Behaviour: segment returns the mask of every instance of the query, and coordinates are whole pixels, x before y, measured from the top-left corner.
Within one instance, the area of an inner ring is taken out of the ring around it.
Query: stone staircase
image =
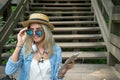
[[[53,31],[53,35],[57,44],[61,47],[63,52],[62,54],[63,60],[67,59],[69,57],[73,54],[77,52],[81,52],[81,53],[78,57],[77,62],[78,60],[77,64],[75,64],[74,68],[67,72],[66,76],[65,76],[64,80],[120,80],[119,74],[115,69],[115,68],[106,64],[98,64],[100,63],[94,64],[89,62],[89,64],[85,64],[88,62],[86,61],[95,60],[93,61],[100,60],[105,60],[106,62],[107,56],[107,52],[106,45],[103,38],[99,25],[95,19],[95,16],[93,11],[91,7],[91,0],[32,0],[31,1],[29,5],[29,11],[25,11],[24,18],[23,16],[22,20],[26,20],[28,19],[28,15],[32,13],[37,12],[43,13],[49,16],[51,23],[54,24],[55,27]],[[12,54],[12,51],[14,50],[16,42],[13,43],[4,45],[3,53],[2,54],[2,58],[8,58],[11,54],[9,54],[10,50]],[[13,34],[10,37],[11,41],[14,40],[16,40],[16,34],[23,28],[18,22],[18,26],[13,30]],[[0,77],[4,76],[4,71],[3,71],[5,67],[4,66],[0,66],[1,74],[0,72]],[[17,77],[18,75],[18,73],[13,76]],[[71,76],[72,74],[72,78]]]
[[[52,24],[54,24],[55,28],[53,31],[53,35],[55,39],[57,44],[62,47],[63,53],[63,59],[67,58],[73,54],[73,53],[77,52],[81,52],[81,54],[77,57],[80,59],[84,58],[89,59],[106,59],[106,47],[103,39],[102,36],[99,26],[95,20],[94,19],[95,16],[92,10],[91,9],[91,1],[89,0],[37,0],[35,1],[30,3],[30,11],[26,11],[26,15],[27,14],[35,12],[40,12],[44,13],[48,15]],[[25,19],[27,19],[26,16]]]
[[[56,42],[62,49],[63,53],[63,59],[65,59],[72,55],[72,54],[77,52],[81,52],[81,53],[78,57],[78,59],[106,59],[107,49],[106,51],[106,46],[104,42],[104,40],[102,36],[101,31],[97,22],[94,20],[95,16],[92,10],[91,5],[91,1],[89,0],[34,0],[34,2],[31,1],[29,5],[29,11],[26,11],[24,15],[24,20],[27,20],[30,13],[39,12],[46,14],[49,16],[51,22],[55,27],[56,28],[52,31]],[[4,48],[3,53],[7,53],[4,51],[10,50],[12,47],[14,50],[15,46],[14,44],[8,44],[4,46]],[[16,40],[16,33],[18,33],[18,31],[24,27],[21,26],[17,26],[14,30],[14,35],[11,37]],[[2,54],[3,58],[5,55],[6,54]]]

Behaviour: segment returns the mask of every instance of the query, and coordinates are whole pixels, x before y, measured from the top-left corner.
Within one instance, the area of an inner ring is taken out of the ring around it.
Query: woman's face
[[[44,32],[42,27],[41,24],[36,23],[32,23],[30,26],[30,30],[34,31],[33,32],[33,33],[32,37],[36,44],[37,43],[42,42],[42,41],[44,38]],[[35,33],[39,32],[37,33],[42,32],[41,36],[39,36]]]

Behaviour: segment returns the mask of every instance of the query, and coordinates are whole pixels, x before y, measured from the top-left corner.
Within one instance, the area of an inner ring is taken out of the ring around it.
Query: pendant
[[[42,62],[43,64],[44,60],[44,56],[43,58],[42,56],[39,62]]]

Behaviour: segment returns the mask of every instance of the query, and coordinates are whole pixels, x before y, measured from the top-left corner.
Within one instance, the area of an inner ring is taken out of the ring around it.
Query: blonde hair
[[[51,57],[51,56],[54,52],[53,46],[55,45],[55,42],[51,31],[48,26],[41,24],[42,27],[44,31],[44,38],[42,42],[43,46],[47,52],[48,54],[48,58]],[[32,37],[28,36],[27,37],[25,41],[25,44],[26,48],[25,53],[27,56],[30,52],[31,54],[32,48],[32,44],[34,41],[33,42]]]

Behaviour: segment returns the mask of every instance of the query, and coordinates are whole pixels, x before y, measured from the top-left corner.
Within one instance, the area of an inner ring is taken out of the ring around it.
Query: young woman
[[[73,62],[73,63],[68,65],[64,70],[60,71],[59,72],[59,68],[61,64],[62,60],[61,53],[62,53],[61,48],[57,45],[55,44],[54,39],[52,35],[51,29],[52,31],[54,28],[54,26],[49,22],[49,18],[45,14],[37,13],[33,13],[32,15],[31,13],[29,20],[23,22],[22,25],[26,28],[24,28],[18,33],[17,38],[18,41],[16,46],[15,50],[9,59],[6,65],[5,71],[7,75],[11,75],[15,73],[16,73],[17,70],[20,69],[20,74],[19,72],[18,80],[59,80],[63,79],[63,77],[67,71],[73,67],[74,61]]]

